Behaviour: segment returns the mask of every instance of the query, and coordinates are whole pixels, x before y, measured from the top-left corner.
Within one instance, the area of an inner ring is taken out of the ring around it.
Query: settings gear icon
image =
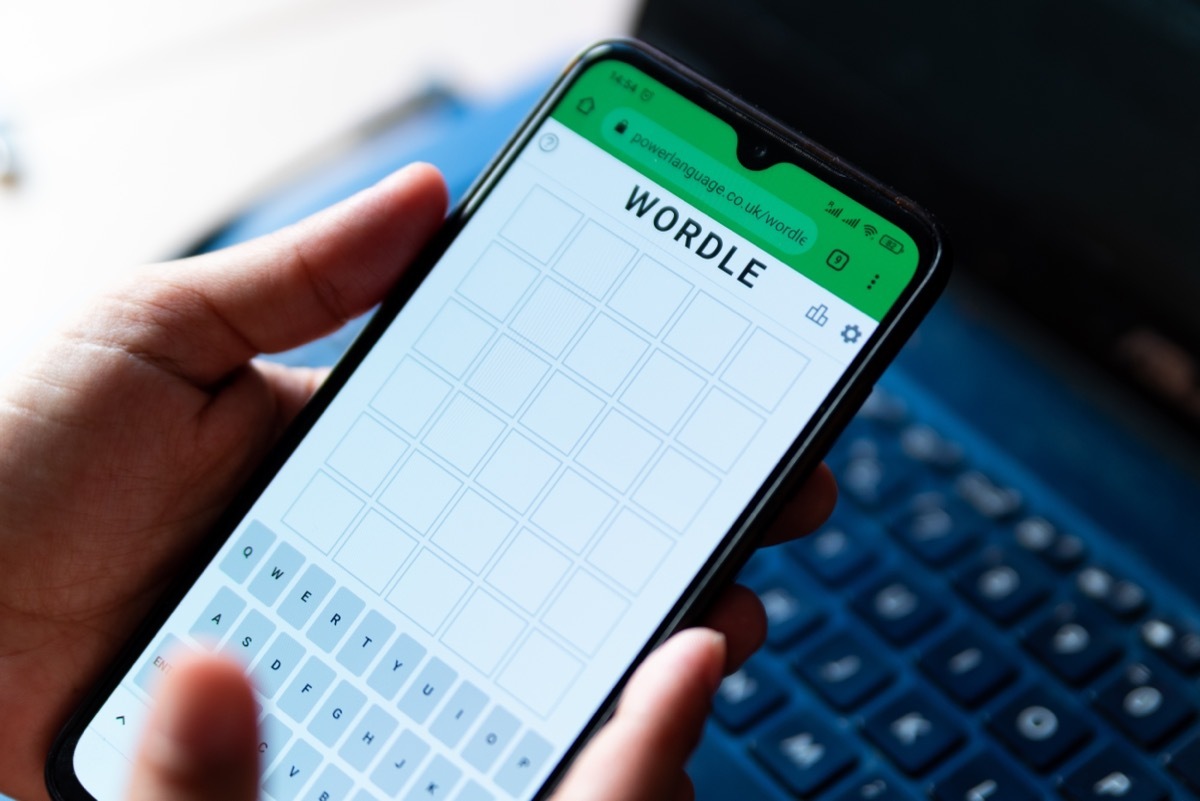
[[[840,335],[844,342],[848,344],[852,344],[857,342],[861,336],[862,333],[859,327],[855,324],[847,324],[842,330]]]

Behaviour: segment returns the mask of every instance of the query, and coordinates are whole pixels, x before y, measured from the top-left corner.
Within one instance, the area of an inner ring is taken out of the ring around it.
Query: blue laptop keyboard
[[[1200,799],[1200,609],[1118,541],[1138,533],[1102,531],[894,367],[829,456],[842,492],[831,523],[805,540],[758,553],[747,566],[741,579],[761,595],[770,617],[768,645],[720,687],[712,721],[689,768],[700,801],[806,798],[865,801],[930,797],[939,801],[1005,801],[1028,798],[1115,799]],[[264,233],[331,203],[417,157],[441,165],[457,197],[541,92],[537,84],[495,108],[440,101],[358,146],[349,156],[253,206],[196,249],[212,249]],[[332,364],[362,326],[361,321],[325,339],[272,358],[287,364]]]
[[[690,768],[700,799],[800,798],[983,801],[1052,797],[1133,800],[1200,797],[1200,630],[1182,621],[1197,620],[1194,607],[1073,513],[948,415],[893,373],[884,380],[897,394],[877,390],[828,456],[842,491],[831,522],[809,538],[756,554],[740,579],[760,595],[770,619],[767,646],[721,686],[708,732]]]

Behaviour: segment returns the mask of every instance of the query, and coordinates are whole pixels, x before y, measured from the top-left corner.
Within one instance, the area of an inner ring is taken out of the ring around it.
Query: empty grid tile
[[[341,536],[364,505],[360,498],[323,471],[319,471],[304,489],[283,518],[283,522],[323,552],[327,553]]]
[[[584,433],[605,406],[601,400],[573,380],[561,373],[554,373],[522,416],[521,421],[527,428],[563,453],[569,453],[577,444]]]
[[[466,591],[470,583],[467,579],[435,555],[427,551],[421,551],[388,595],[387,601],[428,632],[433,633],[438,629]]]
[[[419,433],[451,391],[451,385],[411,357],[405,357],[396,368],[370,403],[373,408],[408,434],[415,436]]]
[[[571,563],[569,559],[529,530],[522,530],[513,540],[489,573],[487,579],[488,583],[520,607],[531,613],[536,612],[565,574]]]
[[[763,424],[763,418],[723,391],[714,389],[702,401],[678,435],[678,441],[722,471],[729,471]]]
[[[640,592],[672,546],[673,541],[644,519],[629,509],[622,509],[588,556],[588,560],[594,567],[631,592],[636,593]]]
[[[426,533],[460,487],[461,482],[422,453],[413,454],[401,468],[378,500],[382,505],[420,533]]]
[[[542,263],[547,263],[583,215],[560,198],[539,186],[534,186],[499,232],[501,236]]]
[[[489,314],[501,320],[505,319],[536,277],[538,271],[518,256],[502,246],[492,243],[484,252],[458,287],[459,293]]]
[[[461,378],[495,331],[494,327],[459,302],[451,299],[441,310],[413,345],[413,349],[456,378]]]
[[[761,329],[756,329],[722,375],[725,383],[768,411],[773,411],[784,395],[791,387],[809,362],[808,358]]]
[[[516,315],[511,324],[511,329],[537,347],[551,356],[557,358],[580,329],[593,308],[590,304],[553,280],[544,279]]]
[[[477,479],[480,486],[493,493],[517,512],[524,513],[549,481],[559,466],[559,461],[526,437],[512,430],[505,438],[481,471]]]
[[[415,540],[376,511],[371,510],[354,529],[336,555],[335,560],[365,585],[376,593],[380,593],[413,551],[417,544]]]
[[[747,320],[707,294],[701,292],[692,301],[667,334],[665,341],[670,347],[709,373],[713,373],[733,348],[749,325]]]
[[[661,351],[654,351],[620,397],[624,405],[660,430],[666,432],[671,431],[705,386],[706,381],[690,369]]]
[[[614,294],[608,305],[613,310],[652,336],[658,336],[667,322],[679,307],[691,289],[691,284],[652,258],[643,255]]]
[[[367,415],[361,415],[327,459],[328,466],[368,495],[373,494],[407,449],[406,443],[377,421]]]
[[[600,298],[606,294],[636,253],[636,248],[612,232],[590,219],[560,256],[554,267],[555,271],[593,297]]]
[[[432,539],[446,553],[472,572],[478,574],[497,551],[514,526],[514,521],[490,502],[474,491],[468,490],[453,507],[437,530]]]
[[[596,532],[615,504],[612,498],[589,481],[574,471],[568,470],[563,473],[542,502],[532,517],[532,522],[571,550],[578,552],[582,550]]]
[[[613,394],[626,379],[648,347],[645,342],[608,316],[602,314],[597,316],[572,349],[565,361],[566,365],[590,383],[607,394]]]

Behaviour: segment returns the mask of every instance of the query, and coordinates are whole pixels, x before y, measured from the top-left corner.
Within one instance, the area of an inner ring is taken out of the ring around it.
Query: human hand
[[[100,300],[0,391],[0,565],[0,734],[0,790],[27,800],[42,796],[41,769],[55,731],[148,609],[279,433],[319,383],[323,373],[250,362],[257,353],[284,350],[323,334],[375,304],[440,222],[445,208],[445,189],[432,169],[416,166],[295,227],[233,249],[143,271]],[[655,659],[696,678],[675,710],[706,707],[711,666],[721,661],[716,639],[690,636]],[[713,625],[727,634],[727,664],[737,664],[761,639],[765,624],[756,601],[744,590],[718,604]],[[833,504],[832,479],[821,471],[786,511],[779,531],[796,532],[815,526]],[[237,698],[243,686],[209,664],[183,686],[197,697]],[[691,725],[679,728],[656,706],[630,717],[657,722],[664,737],[687,746],[695,736]],[[172,713],[169,698],[155,715],[186,719],[186,709]]]

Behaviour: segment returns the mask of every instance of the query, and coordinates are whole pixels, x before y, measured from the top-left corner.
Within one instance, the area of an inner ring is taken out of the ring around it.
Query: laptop
[[[847,4],[781,0],[648,0],[634,33],[693,65],[928,206],[949,229],[959,263],[952,287],[830,454],[842,494],[829,525],[803,541],[760,553],[741,577],[762,597],[770,622],[767,646],[720,687],[710,725],[690,768],[699,799],[939,799],[1200,799],[1200,389],[1197,385],[1200,322],[1190,305],[1200,294],[1200,161],[1193,152],[1200,139],[1200,5],[1179,0],[1014,1],[993,7],[939,0]],[[458,195],[537,98],[544,85],[522,89],[497,106],[478,106],[435,92],[336,160],[265,199],[196,247],[209,250],[274,229],[420,157],[441,166]],[[277,358],[286,363],[332,363],[356,332],[355,327]]]

